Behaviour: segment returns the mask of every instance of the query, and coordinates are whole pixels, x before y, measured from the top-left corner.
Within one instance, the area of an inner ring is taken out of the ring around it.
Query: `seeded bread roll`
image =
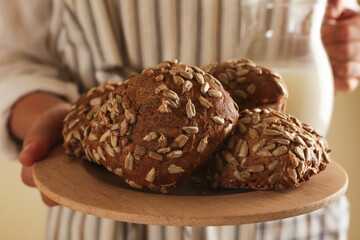
[[[238,117],[238,110],[235,103],[217,80],[197,67],[192,67],[174,61],[170,62],[166,61],[152,68],[145,69],[141,74],[132,76],[110,95],[108,100],[101,108],[98,115],[92,122],[89,131],[85,132],[84,146],[87,157],[95,161],[121,177],[131,186],[135,188],[145,187],[152,190],[166,193],[183,181],[196,169],[207,161],[211,155],[221,144],[236,124]]]
[[[114,91],[118,84],[106,81],[97,87],[92,88],[87,92],[81,95],[77,101],[73,104],[70,111],[64,120],[64,124],[62,132],[64,139],[64,145],[66,154],[72,157],[82,158],[86,158],[83,148],[82,144],[83,138],[83,134],[86,127],[90,125],[90,122],[94,117],[102,104],[104,103],[108,96],[110,91]]]
[[[226,188],[249,188],[263,190],[272,189],[281,190],[297,186],[301,183],[308,180],[314,175],[325,169],[330,160],[328,154],[330,151],[326,146],[321,136],[306,124],[302,124],[299,120],[289,115],[270,109],[261,109],[257,108],[252,110],[245,110],[240,113],[240,117],[236,128],[232,135],[225,143],[221,150],[216,153],[214,158],[197,172],[193,174],[199,178],[202,182],[215,188],[219,186]]]
[[[257,65],[250,60],[244,59],[238,60],[230,60],[225,62],[219,63],[216,62],[203,66],[204,71],[212,75],[221,81],[225,90],[227,90],[238,105],[240,110],[255,108],[271,108],[280,111],[284,111],[288,94],[287,88],[280,75],[266,68]]]

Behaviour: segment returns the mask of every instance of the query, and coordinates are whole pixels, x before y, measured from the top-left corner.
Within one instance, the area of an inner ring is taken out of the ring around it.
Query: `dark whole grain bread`
[[[93,87],[87,92],[81,95],[78,99],[72,106],[70,111],[65,118],[62,133],[64,140],[64,144],[65,150],[67,155],[73,157],[86,159],[82,144],[83,140],[84,131],[86,127],[90,125],[90,121],[93,119],[100,107],[106,100],[110,92],[115,90],[118,84],[113,82],[108,81],[104,81],[97,87]]]
[[[109,95],[107,102],[103,104],[96,117],[92,120],[90,128],[85,132],[84,147],[88,158],[102,165],[122,178],[131,186],[135,188],[145,188],[166,193],[182,182],[196,169],[206,163],[214,151],[218,149],[236,124],[239,116],[237,106],[230,96],[222,87],[219,81],[199,68],[185,65],[176,61],[163,62],[152,68],[147,68],[140,74],[131,77]]]
[[[240,111],[249,108],[271,108],[283,112],[285,109],[288,92],[285,84],[280,75],[266,68],[257,65],[249,59],[240,59],[236,60],[230,60],[220,63],[214,62],[201,67],[204,71],[212,75],[216,78],[220,80],[225,90],[229,92],[231,96],[239,106]]]
[[[241,112],[237,126],[223,146],[206,165],[193,174],[192,179],[203,185],[209,185],[214,188],[220,187],[229,188],[249,188],[263,190],[272,189],[281,190],[297,186],[301,183],[308,180],[314,175],[325,169],[330,160],[328,153],[330,152],[321,136],[315,132],[315,130],[307,125],[302,123],[294,117],[271,109],[262,109],[256,108],[251,110],[245,110]]]

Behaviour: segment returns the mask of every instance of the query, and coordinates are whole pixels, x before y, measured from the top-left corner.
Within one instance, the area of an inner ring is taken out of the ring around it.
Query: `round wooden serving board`
[[[112,174],[102,167],[86,161],[68,159],[62,147],[58,147],[49,154],[46,159],[36,163],[33,171],[35,182],[40,191],[55,201],[69,208],[89,214],[101,217],[122,221],[145,224],[184,226],[200,226],[233,225],[260,222],[290,217],[310,212],[326,206],[339,198],[345,193],[348,183],[348,176],[341,166],[334,162],[329,165],[325,171],[314,177],[297,188],[284,191],[253,191],[224,189],[214,190],[194,187],[186,183],[180,186],[173,192],[167,195],[141,191],[130,188],[119,179],[116,175]]]

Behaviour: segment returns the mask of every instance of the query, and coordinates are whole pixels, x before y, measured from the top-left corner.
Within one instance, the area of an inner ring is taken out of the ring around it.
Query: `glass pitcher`
[[[236,57],[245,57],[254,61],[258,64],[272,69],[281,74],[287,86],[289,93],[289,98],[287,103],[286,112],[298,117],[300,120],[313,126],[321,134],[325,136],[329,126],[332,113],[334,92],[332,73],[328,58],[322,44],[320,31],[326,6],[326,0],[242,0],[241,25],[241,31],[240,42],[236,52]]]

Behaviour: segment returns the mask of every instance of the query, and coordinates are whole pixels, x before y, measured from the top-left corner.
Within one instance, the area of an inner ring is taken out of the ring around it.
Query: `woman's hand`
[[[23,141],[23,149],[20,154],[19,159],[22,165],[22,171],[21,176],[24,183],[31,187],[37,187],[34,183],[32,172],[34,163],[44,158],[51,149],[53,147],[61,141],[61,132],[64,118],[69,111],[70,107],[70,104],[55,96],[47,93],[33,93],[20,100],[15,106],[10,121],[10,126],[14,135]],[[49,206],[53,206],[57,204],[41,193],[44,203]]]
[[[343,9],[341,0],[329,0],[324,22],[322,29],[322,39],[330,60],[332,66],[334,78],[335,91],[350,92],[356,89],[360,81],[360,13],[349,9]]]

